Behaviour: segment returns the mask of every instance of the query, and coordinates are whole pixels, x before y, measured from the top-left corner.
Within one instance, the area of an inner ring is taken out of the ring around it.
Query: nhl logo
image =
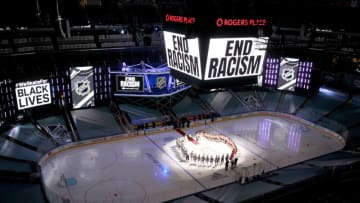
[[[78,95],[83,96],[87,95],[91,90],[90,85],[90,81],[88,80],[79,80],[75,82],[75,87],[76,87],[75,91]]]
[[[294,79],[295,79],[295,71],[293,69],[289,68],[283,68],[281,71],[281,75],[282,79],[286,81],[290,81]]]
[[[162,89],[166,87],[166,77],[157,77],[156,82],[157,80],[156,85],[156,87],[160,89]]]

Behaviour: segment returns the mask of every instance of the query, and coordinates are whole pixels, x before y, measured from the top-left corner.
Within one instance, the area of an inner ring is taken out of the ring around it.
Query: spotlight
[[[120,31],[121,34],[125,34],[126,33],[126,29],[124,28],[123,27]]]
[[[154,28],[154,32],[156,33],[160,31],[160,27],[157,25],[155,25]]]

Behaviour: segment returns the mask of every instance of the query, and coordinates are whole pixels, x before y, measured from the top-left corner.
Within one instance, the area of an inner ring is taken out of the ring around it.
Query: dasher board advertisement
[[[38,79],[40,80],[21,82],[19,82],[15,84],[15,90],[18,110],[21,110],[49,104],[51,104],[51,99],[50,84],[47,79]]]
[[[168,67],[174,70],[179,71],[187,75],[191,76],[200,80],[202,79],[202,75],[200,58],[199,43],[199,38],[187,38],[185,35],[166,31],[164,31],[164,40],[165,44]]]
[[[268,38],[266,37],[260,38],[250,37],[244,38],[211,38],[210,40],[205,69],[205,73],[204,80],[216,80],[232,78],[252,76],[257,76],[262,74],[265,55],[266,53]]]

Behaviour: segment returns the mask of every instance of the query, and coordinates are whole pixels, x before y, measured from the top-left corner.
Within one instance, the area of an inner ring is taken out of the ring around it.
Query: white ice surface
[[[204,126],[182,129],[189,134],[194,134],[199,130],[204,130],[210,133],[219,133],[231,137],[238,147],[238,166],[234,169],[225,170],[224,166],[212,166],[191,164],[179,158],[179,153],[176,147],[175,140],[181,135],[175,131],[171,131],[147,136],[140,136],[98,144],[86,145],[70,149],[53,155],[42,164],[42,174],[48,199],[52,202],[61,202],[66,199],[72,202],[162,202],[209,189],[239,180],[240,176],[247,176],[277,169],[339,150],[344,147],[344,142],[331,136],[326,135],[314,128],[299,123],[299,122],[278,117],[266,116],[256,116],[211,123]]]

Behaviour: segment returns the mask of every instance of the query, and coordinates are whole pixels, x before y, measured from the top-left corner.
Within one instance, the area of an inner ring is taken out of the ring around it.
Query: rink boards
[[[236,168],[225,170],[225,164],[194,163],[184,160],[178,150],[175,141],[181,135],[174,130],[170,129],[145,135],[131,136],[115,136],[64,145],[50,152],[40,160],[42,178],[46,195],[50,202],[160,202],[208,190],[212,188],[237,181],[244,181],[246,177],[261,174],[340,150],[345,146],[345,141],[340,135],[321,127],[293,116],[279,113],[259,112],[238,116],[223,118],[201,125],[193,125],[189,128],[181,129],[191,135],[200,130],[215,134],[220,134],[231,137],[238,149],[238,160]]]

